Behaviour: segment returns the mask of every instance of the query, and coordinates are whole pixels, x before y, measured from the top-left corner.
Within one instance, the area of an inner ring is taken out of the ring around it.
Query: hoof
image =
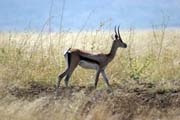
[[[58,95],[59,97],[60,91],[60,89],[58,88],[56,88],[55,93],[56,98]]]

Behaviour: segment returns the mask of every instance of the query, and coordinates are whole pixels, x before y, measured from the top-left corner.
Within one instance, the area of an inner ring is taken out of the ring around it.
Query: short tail
[[[64,56],[66,56],[66,54],[72,49],[71,48],[67,49],[64,53]]]
[[[69,67],[70,67],[71,61],[71,53],[69,52],[71,48],[70,48],[64,52],[64,57],[65,55],[66,62],[68,66]]]

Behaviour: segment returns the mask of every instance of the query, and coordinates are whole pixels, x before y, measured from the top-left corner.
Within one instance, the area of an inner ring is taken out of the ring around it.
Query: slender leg
[[[112,89],[109,83],[109,81],[104,70],[102,71],[101,71],[103,78],[106,83],[106,84],[110,89],[112,92]]]
[[[68,87],[68,82],[72,74],[76,67],[77,67],[78,63],[73,63],[75,64],[71,64],[69,70],[69,72],[68,72],[64,81],[65,82],[65,86]]]
[[[60,83],[63,78],[63,76],[64,78],[67,73],[68,73],[69,69],[68,67],[64,72],[58,75],[57,85],[56,88],[55,95],[58,96],[59,92]]]
[[[57,90],[59,88],[61,80],[63,79],[63,76],[64,78],[66,74],[67,75],[69,73],[70,69],[70,65],[71,61],[70,63],[71,56],[72,55],[67,53],[65,54],[65,58],[67,65],[67,67],[65,71],[61,74],[59,74],[57,84]]]
[[[69,68],[67,68],[64,72],[58,75],[57,86],[58,89],[60,85],[60,83],[63,78],[68,72]]]
[[[97,84],[99,79],[100,72],[99,68],[96,73],[95,84],[95,88],[97,88]]]
[[[69,72],[66,76],[65,81],[64,79],[65,85],[67,88],[68,86],[68,82],[72,74],[72,72]]]

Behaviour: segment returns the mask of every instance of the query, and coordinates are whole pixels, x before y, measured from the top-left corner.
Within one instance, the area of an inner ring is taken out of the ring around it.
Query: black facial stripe
[[[83,60],[89,62],[94,63],[98,65],[99,65],[101,64],[97,61],[83,56],[79,55],[80,56],[80,60]]]

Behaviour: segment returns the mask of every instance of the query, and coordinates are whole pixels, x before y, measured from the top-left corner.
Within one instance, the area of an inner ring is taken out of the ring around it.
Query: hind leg
[[[64,75],[67,75],[70,69],[70,65],[71,61],[70,63],[71,57],[71,55],[67,50],[65,54],[64,54],[67,65],[67,66],[66,70],[62,73],[58,75],[57,88],[59,88],[61,80],[66,76]]]
[[[72,74],[73,73],[69,73],[68,75],[67,73],[65,80],[64,79],[65,85],[67,88],[68,86],[68,82]]]
[[[68,87],[68,83],[71,76],[76,67],[77,67],[78,63],[74,64],[71,64],[69,70],[69,72],[67,74],[65,80],[64,78],[65,86]]]
[[[64,72],[58,75],[58,78],[56,87],[56,91],[55,92],[56,96],[58,96],[59,92],[60,83],[63,78],[64,76],[65,78],[65,76],[68,72],[69,68],[67,68]]]
[[[61,80],[63,79],[68,72],[69,68],[67,68],[64,72],[58,75],[57,85],[56,88],[59,88]]]

